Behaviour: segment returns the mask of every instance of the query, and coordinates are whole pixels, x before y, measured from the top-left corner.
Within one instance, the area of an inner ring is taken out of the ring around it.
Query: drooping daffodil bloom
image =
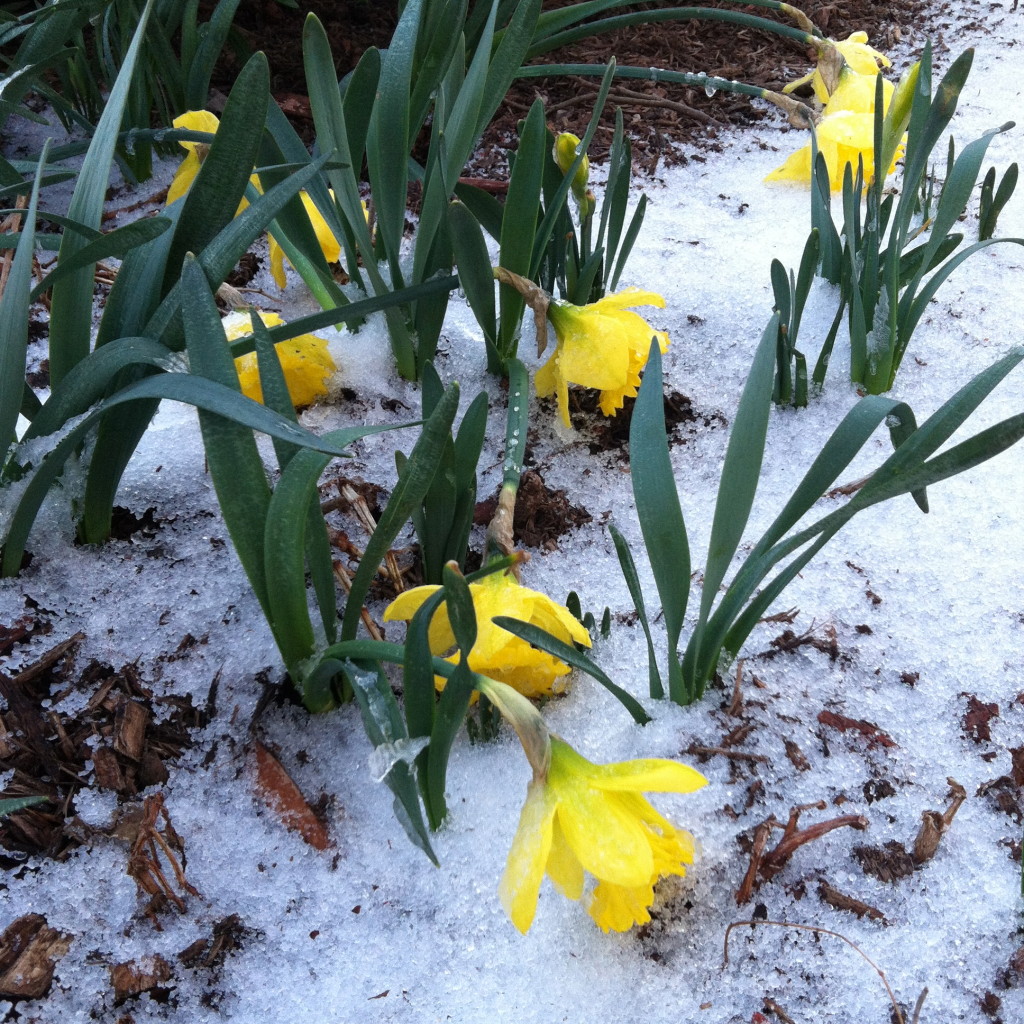
[[[180,145],[187,150],[187,155],[179,166],[169,187],[166,200],[167,206],[183,197],[188,191],[199,172],[208,147],[201,143],[182,141]],[[302,191],[300,197],[315,233],[325,259],[329,263],[337,262],[340,256],[341,245],[307,193]],[[189,111],[173,120],[174,127],[216,134],[219,127],[219,118],[207,111]],[[268,234],[271,273],[278,287],[283,289],[286,284],[284,265],[285,256],[281,247],[274,237]],[[253,175],[249,180],[259,192],[263,190],[258,176]],[[243,196],[236,211],[236,217],[248,206],[248,202]],[[365,202],[363,208],[366,214]]]
[[[850,164],[855,175],[859,160],[863,159],[866,183],[873,178],[874,156],[874,117],[876,77],[846,69],[825,107],[821,119],[815,128],[819,150],[824,157],[828,169],[831,190],[842,189],[845,167]],[[811,147],[809,143],[788,158],[785,163],[768,175],[765,180],[807,183],[811,180]],[[883,80],[883,109],[888,110],[894,93],[894,85]],[[902,144],[896,150],[886,174],[892,173],[903,152]]]
[[[629,309],[636,306],[665,307],[663,296],[636,288],[629,288],[582,307],[560,301],[551,301],[546,313],[556,333],[556,350],[536,374],[535,381],[538,397],[557,395],[559,413],[564,425],[571,427],[568,404],[568,383],[601,390],[599,406],[604,415],[611,416],[622,407],[625,398],[637,396],[641,372],[646,364],[653,337],[664,353],[669,340],[666,332],[653,330],[641,316]]]
[[[828,40],[821,44],[829,50],[823,49],[819,64],[813,71],[784,87],[782,93],[789,93],[810,82],[818,100],[824,105],[830,99],[832,90],[826,81],[820,65],[828,50],[836,51],[841,55],[843,62],[842,70],[848,69],[857,74],[868,76],[877,75],[880,67],[891,67],[891,61],[882,53],[869,45],[867,33],[862,31],[854,31],[845,41]],[[843,71],[839,71],[841,81]]]
[[[583,898],[586,873],[597,879],[588,899],[588,913],[604,931],[624,931],[649,921],[655,883],[664,876],[683,876],[695,857],[695,843],[691,834],[670,824],[641,794],[645,792],[693,792],[708,782],[697,770],[666,759],[642,759],[602,765],[591,762],[558,737],[550,735],[547,771],[536,763],[499,890],[501,901],[515,927],[525,934],[534,919],[541,883],[546,873],[560,893],[575,901]]]
[[[529,643],[492,623],[494,617],[503,615],[526,621],[546,631],[565,643],[592,644],[588,632],[567,608],[542,593],[521,585],[512,573],[495,572],[469,585],[477,620],[477,640],[469,654],[469,666],[473,671],[507,684],[526,697],[548,696],[564,692],[569,667],[557,657],[532,647]],[[424,585],[402,593],[385,610],[384,621],[409,620],[426,600],[438,590],[438,586]],[[447,656],[456,643],[444,603],[432,617],[428,638],[430,649],[435,656]],[[438,675],[435,679],[438,690],[443,688],[445,680]],[[447,658],[454,663],[459,659],[457,653]]]
[[[187,151],[187,155],[178,168],[168,189],[166,204],[169,205],[183,197],[188,191],[199,172],[208,149],[208,145],[190,141],[182,141],[178,143]],[[213,113],[206,111],[189,111],[173,119],[173,127],[216,134],[220,121]],[[248,206],[248,201],[243,197],[240,202],[235,217]],[[249,180],[259,191],[260,185],[258,176],[254,175]]]
[[[335,263],[339,261],[341,253],[341,244],[319,211],[311,197],[303,190],[299,195],[314,231],[324,257],[327,263]],[[285,255],[283,250],[272,234],[268,234],[271,273],[277,286],[283,290],[286,286],[286,277],[284,267]],[[363,201],[362,206],[364,217],[368,217],[367,203]],[[332,201],[334,197],[334,190],[329,190]]]
[[[277,343],[276,350],[292,402],[296,408],[307,406],[328,393],[327,383],[337,368],[324,340],[312,334],[305,334]],[[256,353],[251,352],[234,359],[242,391],[247,397],[262,403],[263,398]],[[222,318],[222,324],[228,341],[234,341],[252,333],[252,324],[249,312],[235,311]],[[285,323],[277,313],[259,311],[260,320],[269,328]]]

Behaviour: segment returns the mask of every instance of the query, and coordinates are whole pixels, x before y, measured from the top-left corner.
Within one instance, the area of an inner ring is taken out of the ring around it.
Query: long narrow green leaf
[[[310,618],[305,578],[305,557],[308,550],[307,528],[311,525],[309,511],[317,496],[317,482],[331,457],[307,450],[298,452],[290,459],[274,491],[267,510],[262,547],[266,579],[268,584],[268,621],[288,670],[297,686],[302,687],[302,662],[315,654],[315,636]]]
[[[412,842],[423,851],[436,866],[439,862],[431,845],[428,832],[423,819],[416,784],[407,758],[415,749],[408,743],[409,736],[403,724],[399,707],[391,691],[389,681],[379,668],[374,670],[347,660],[343,666],[360,709],[367,736],[377,752],[383,751],[395,754],[382,779],[395,795],[394,809],[396,816]]]
[[[700,614],[701,623],[706,621],[723,579],[737,549],[747,522],[760,476],[770,411],[774,351],[779,319],[777,314],[769,321],[756,352],[734,419],[718,492],[704,577]]]
[[[147,243],[165,232],[171,225],[171,221],[163,216],[138,220],[107,233],[103,233],[91,242],[87,243],[70,257],[58,263],[57,267],[32,289],[32,301],[55,286],[58,282],[83,267],[94,265],[102,259],[121,258],[129,251]]]
[[[183,63],[183,67],[187,69],[187,82],[185,88],[185,99],[188,110],[204,109],[208,98],[210,79],[215,65],[225,44],[236,11],[240,0],[219,0],[209,22],[205,25],[194,54],[187,64]]]
[[[242,565],[268,620],[272,620],[263,554],[265,525],[271,494],[265,471],[251,430],[222,416],[200,411],[199,418],[207,462],[224,520]],[[185,259],[182,277],[185,334],[192,371],[228,388],[240,390],[237,373],[225,340],[220,317],[203,271],[193,256]]]
[[[25,226],[11,265],[0,303],[0,473],[3,468],[9,448],[15,439],[17,423],[22,404],[25,380],[34,235],[40,185],[47,158],[48,146],[47,142],[38,165],[25,218]]]
[[[408,176],[410,82],[416,39],[424,0],[409,0],[397,25],[382,64],[377,96],[367,141],[367,158],[377,217],[377,232],[390,261],[395,286],[404,284],[398,266],[402,239],[404,230]]]
[[[160,343],[144,337],[128,337],[118,339],[96,350],[74,368],[59,386],[54,389],[26,432],[25,440],[54,433],[72,418],[83,413],[104,396],[120,372],[127,367],[141,365],[172,372],[185,370],[181,356],[172,352]]]
[[[414,508],[420,504],[429,487],[445,444],[449,440],[450,430],[458,405],[458,386],[453,384],[447,391],[424,426],[365,550],[361,563],[353,579],[342,622],[342,639],[353,639],[358,628],[361,608],[372,581],[388,549]]]
[[[616,61],[612,58],[604,68],[602,80],[587,129],[581,140],[576,158],[564,175],[560,185],[552,198],[547,200],[546,212],[537,231],[534,246],[534,255],[529,276],[532,280],[538,276],[555,224],[564,212],[564,206],[577,170],[581,165],[590,144],[597,130],[604,107],[616,70]]]
[[[507,94],[512,81],[517,75],[531,42],[543,0],[519,0],[509,23],[501,35],[493,54],[488,70],[487,80],[480,106],[480,116],[476,128],[477,135],[482,133]]]
[[[609,528],[617,554],[618,559],[646,639],[648,649],[649,693],[652,698],[661,699],[665,696],[651,630],[639,577],[631,551],[624,537],[613,524],[609,524]]]
[[[505,269],[522,276],[528,276],[531,268],[545,163],[549,159],[543,102],[535,100],[523,125],[515,162],[512,170],[501,229],[499,263]],[[501,316],[497,346],[502,362],[515,355],[515,344],[524,308],[524,298],[509,285],[500,285]]]
[[[345,110],[336,83],[333,61],[328,40],[322,25],[315,16],[309,14],[304,25],[303,52],[306,77],[318,143],[323,152],[333,152],[345,168],[328,170],[328,177],[349,230],[346,257],[352,273],[356,272],[357,253],[351,243],[353,236],[361,254],[365,254],[365,268],[376,296],[388,295],[392,290],[384,280],[373,256],[373,247],[363,210],[352,152],[349,148],[349,134]],[[390,339],[399,374],[413,380],[416,374],[416,357],[415,348],[403,315],[387,302],[387,320]],[[402,150],[401,159],[404,165],[407,160],[407,150]],[[404,185],[400,196],[404,210],[405,192]]]
[[[634,409],[630,427],[630,471],[638,518],[664,614],[668,643],[669,689],[671,699],[682,702],[678,669],[677,648],[688,601],[691,566],[688,539],[669,454],[664,415],[661,353],[656,340],[652,339],[650,354]]]
[[[201,253],[234,217],[256,161],[269,99],[269,70],[265,56],[257,53],[244,66],[231,90],[219,126],[197,176],[183,200],[183,207],[174,236],[164,275],[163,292],[167,291],[177,279],[186,252]]]
[[[497,341],[495,300],[494,295],[495,285],[489,254],[479,223],[461,202],[455,201],[450,204],[448,212],[449,223],[448,228],[457,265],[460,283],[488,346],[493,349]]]
[[[637,724],[643,725],[652,720],[635,698],[616,684],[595,664],[584,654],[570,644],[566,644],[539,627],[525,621],[506,616],[498,616],[493,619],[494,624],[589,675],[616,697],[629,713]]]
[[[475,609],[468,585],[460,573],[450,565],[445,567],[443,576],[446,612],[460,652],[455,672],[448,678],[435,712],[426,759],[426,780],[425,793],[428,816],[435,829],[443,820],[447,812],[445,798],[445,785],[451,748],[467,713],[474,688],[474,676],[469,665],[469,656],[477,637],[477,625]]]
[[[128,98],[137,60],[154,0],[147,0],[121,69],[108,97],[80,173],[67,215],[86,226],[98,229],[101,223],[109,174],[121,121]],[[52,293],[49,350],[51,380],[56,385],[89,353],[92,318],[93,267],[87,265],[55,285]],[[87,243],[78,235],[67,232],[61,246],[57,262],[68,260]]]

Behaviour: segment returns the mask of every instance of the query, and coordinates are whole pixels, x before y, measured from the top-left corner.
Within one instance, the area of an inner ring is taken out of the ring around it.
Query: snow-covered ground
[[[906,497],[863,513],[794,582],[777,609],[799,608],[793,631],[834,632],[838,658],[809,646],[770,659],[756,658],[786,626],[765,623],[751,635],[739,717],[726,714],[732,695],[715,691],[690,709],[646,699],[646,648],[639,627],[618,621],[593,656],[612,678],[642,700],[654,721],[641,729],[605,691],[585,677],[543,710],[552,728],[594,761],[673,756],[698,765],[710,783],[695,795],[655,798],[661,811],[697,836],[703,852],[687,877],[661,886],[651,926],[609,937],[545,883],[533,929],[522,937],[504,916],[496,891],[530,773],[513,734],[479,746],[459,737],[448,774],[450,818],[436,838],[440,870],[409,843],[391,811],[391,794],[371,777],[368,745],[355,707],[314,718],[292,704],[261,706],[261,671],[279,680],[282,663],[220,522],[193,412],[165,404],[128,470],[119,504],[164,520],[155,537],[112,542],[100,549],[74,547],[64,506],[53,504],[31,537],[32,563],[19,579],[0,581],[0,622],[11,623],[33,602],[55,630],[17,649],[8,673],[80,629],[79,662],[135,663],[146,687],[204,702],[217,678],[216,714],[163,786],[168,813],[187,853],[186,877],[200,894],[155,927],[143,914],[122,841],[99,837],[61,863],[35,858],[0,880],[0,928],[29,911],[74,938],[45,1001],[18,1004],[9,1019],[61,1022],[112,1020],[327,1022],[532,1021],[747,1024],[773,1000],[795,1021],[888,1022],[892,1006],[881,979],[857,952],[832,935],[770,927],[736,929],[723,964],[726,926],[754,915],[842,933],[883,969],[906,1014],[927,986],[921,1022],[1024,1020],[1024,978],[1008,966],[1024,942],[1020,864],[1010,854],[1022,828],[978,789],[1011,771],[1011,751],[1024,743],[1024,445],[932,491],[927,517]],[[670,334],[665,388],[685,394],[711,427],[695,427],[671,450],[696,566],[706,549],[727,428],[771,305],[770,260],[796,265],[810,221],[803,189],[765,186],[761,179],[803,140],[777,121],[723,137],[721,150],[642,182],[651,206],[623,282],[662,292],[667,306],[649,319]],[[531,467],[594,517],[548,552],[533,552],[522,581],[561,600],[574,588],[586,609],[626,616],[633,609],[604,523],[612,519],[642,555],[624,453],[590,453],[585,433],[563,431],[550,404],[535,408]],[[1000,244],[967,261],[939,293],[916,333],[893,392],[924,418],[973,375],[1024,340],[1021,313],[1024,247]],[[1021,111],[1024,10],[1004,0],[962,14],[945,35],[954,52],[974,44],[978,53],[953,126],[960,145]],[[749,540],[760,536],[855,397],[838,345],[825,393],[802,411],[774,411]],[[393,417],[381,402],[403,401],[414,419],[419,394],[393,373],[382,317],[357,333],[332,337],[342,383],[359,401],[337,397],[304,415],[312,430]],[[738,839],[769,817],[821,799],[828,809],[805,811],[802,826],[849,813],[866,817],[867,830],[838,829],[807,845],[743,907],[734,899],[751,859]],[[492,494],[500,478],[501,388],[485,374],[483,343],[466,305],[454,298],[443,334],[439,371],[469,398],[485,387],[494,398],[479,495]],[[320,853],[288,829],[255,791],[254,734],[274,751],[311,803],[326,794],[331,848]],[[865,874],[854,847],[913,843],[924,811],[946,808],[950,776],[968,796],[930,862],[894,883]],[[109,966],[159,954],[173,967],[159,1000],[146,994],[114,1008]],[[215,970],[184,966],[176,955],[232,913],[246,928],[238,948]],[[411,447],[414,431],[363,440],[345,474],[391,487],[394,446]],[[978,412],[971,431],[1021,411],[1022,370],[1015,370]],[[832,292],[817,284],[801,335],[810,360],[834,310]],[[1000,707],[988,741],[975,741],[963,726],[970,695]],[[116,810],[114,797],[83,789],[76,806],[83,821],[101,828]],[[986,163],[1003,167],[1024,155],[1021,127],[994,139]],[[884,921],[834,908],[818,895],[822,882],[883,912]],[[822,710],[873,723],[895,746],[818,722]],[[1001,217],[999,234],[1024,238],[1024,198],[1018,193]],[[749,726],[732,749],[758,758],[686,755],[688,746],[722,747],[736,726]],[[862,476],[890,450],[883,429],[847,476]],[[311,309],[297,280],[284,298],[290,316]],[[188,634],[201,641],[168,659]],[[254,283],[276,293],[265,269]],[[904,57],[924,43],[905,37]]]

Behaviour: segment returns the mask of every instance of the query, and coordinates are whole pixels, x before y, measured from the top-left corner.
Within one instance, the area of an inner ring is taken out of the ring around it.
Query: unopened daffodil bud
[[[567,174],[578,156],[581,140],[572,133],[564,132],[556,137],[552,153],[553,158],[563,174]],[[572,180],[571,189],[576,201],[582,205],[588,199],[589,159],[585,155]]]

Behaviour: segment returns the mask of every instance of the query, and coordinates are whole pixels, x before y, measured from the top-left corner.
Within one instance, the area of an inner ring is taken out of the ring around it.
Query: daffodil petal
[[[435,585],[424,585],[402,592],[385,609],[383,617],[384,621],[408,620],[412,618],[426,600],[441,588]]]
[[[604,791],[665,792],[687,793],[696,791],[707,784],[707,779],[699,772],[684,764],[666,759],[640,759],[593,766],[592,785]]]
[[[312,199],[306,192],[301,192],[300,197],[314,230],[325,260],[329,263],[337,262],[340,258],[341,246]],[[330,194],[333,198],[333,190]]]
[[[180,199],[187,193],[201,166],[199,158],[194,151],[190,151],[177,169],[168,188],[166,205],[169,205]]]
[[[566,838],[586,871],[600,879],[623,885],[638,885],[650,878],[653,868],[653,856],[641,823],[627,812],[613,794],[607,794],[591,787],[586,780],[572,779],[558,785],[558,818]]]
[[[282,248],[272,235],[268,235],[270,265],[272,277],[280,290],[285,289],[287,282],[286,274],[284,268],[284,253]]]
[[[582,895],[584,883],[584,871],[581,863],[565,837],[556,814],[552,823],[552,842],[547,862],[547,873],[558,891],[568,899],[579,900]]]
[[[594,304],[597,309],[603,311],[607,309],[624,309],[639,306],[654,306],[660,308],[664,308],[666,304],[663,295],[635,287],[629,287],[620,291],[606,295]]]
[[[781,181],[805,183],[810,181],[811,167],[811,148],[808,144],[790,155],[783,164],[766,176],[765,182]]]
[[[175,118],[172,122],[174,128],[216,134],[219,127],[219,119],[211,112],[204,110],[188,111]],[[178,144],[191,153],[195,153],[197,143],[190,141],[182,141]]]
[[[552,845],[553,823],[556,807],[553,795],[546,785],[531,781],[499,887],[499,895],[503,907],[517,929],[525,934],[534,919],[539,892]]]

